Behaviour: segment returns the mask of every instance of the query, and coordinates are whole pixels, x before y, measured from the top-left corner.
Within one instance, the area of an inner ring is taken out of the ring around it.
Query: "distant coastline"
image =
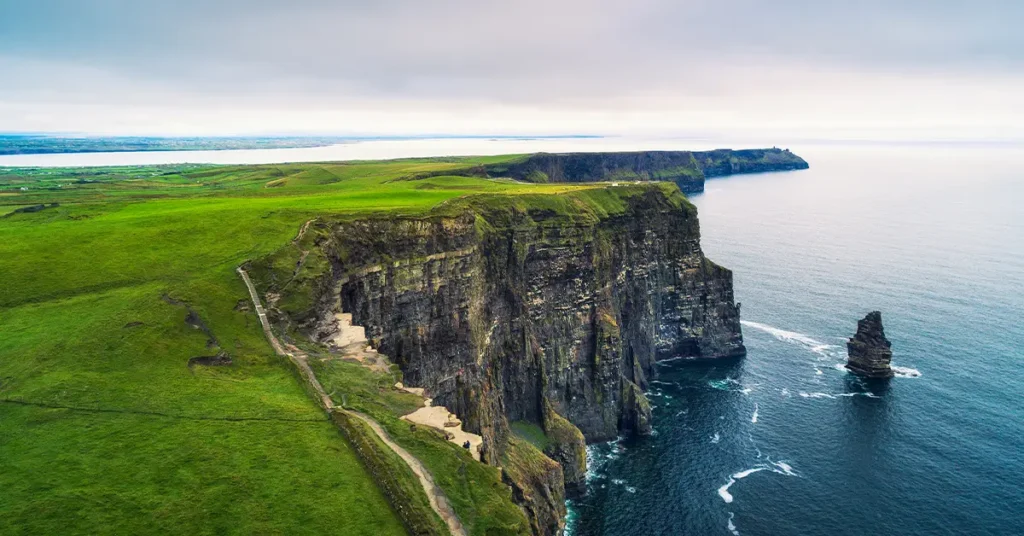
[[[262,149],[291,149],[325,147],[333,145],[371,141],[397,141],[427,139],[490,139],[513,140],[549,139],[591,139],[603,137],[595,135],[500,135],[494,136],[472,135],[376,136],[217,136],[172,137],[152,136],[86,136],[47,134],[16,134],[0,134],[0,155],[65,154],[126,152],[255,150]]]

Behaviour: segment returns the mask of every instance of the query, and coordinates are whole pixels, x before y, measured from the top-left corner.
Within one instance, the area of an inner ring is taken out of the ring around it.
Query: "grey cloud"
[[[887,70],[1015,72],[1024,60],[1024,34],[1013,25],[1024,18],[1024,4],[1016,1],[845,1],[753,0],[521,1],[515,2],[390,0],[357,2],[236,0],[163,2],[108,0],[0,0],[0,54],[25,59],[73,62],[123,75],[200,91],[244,93],[293,92],[351,97],[370,95],[421,98],[455,96],[497,99],[549,99],[609,96],[643,90],[694,91],[715,87],[715,70],[738,59],[787,61],[834,68]]]

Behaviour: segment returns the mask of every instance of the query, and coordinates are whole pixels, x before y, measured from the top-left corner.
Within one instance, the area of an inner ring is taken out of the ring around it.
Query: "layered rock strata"
[[[607,189],[618,208],[613,210],[568,212],[543,207],[544,203],[482,202],[422,218],[389,218],[315,222],[316,248],[331,265],[319,281],[307,286],[314,295],[310,308],[291,312],[292,321],[314,338],[331,343],[340,308],[364,329],[369,344],[401,367],[406,385],[424,388],[427,395],[456,414],[467,431],[482,436],[481,459],[505,468],[505,478],[539,534],[556,534],[564,525],[564,487],[581,485],[585,472],[585,442],[610,440],[622,433],[651,433],[650,406],[644,393],[658,361],[670,359],[718,359],[744,356],[738,306],[734,303],[731,272],[707,259],[701,250],[696,210],[677,192],[651,185]],[[521,420],[539,424],[550,441],[543,454],[513,435],[507,423]]]
[[[890,365],[892,356],[891,343],[885,336],[880,311],[874,311],[867,314],[865,318],[859,321],[857,332],[847,343],[848,353],[848,361],[846,368],[855,374],[869,378],[893,378],[894,373]]]

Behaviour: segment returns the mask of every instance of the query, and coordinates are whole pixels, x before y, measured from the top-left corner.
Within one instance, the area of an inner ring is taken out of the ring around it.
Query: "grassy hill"
[[[523,184],[510,181],[445,175],[511,157],[253,166],[185,166],[79,169],[0,169],[0,533],[121,534],[303,533],[400,534],[405,530],[351,448],[303,390],[286,364],[273,355],[246,300],[246,289],[234,270],[243,261],[266,255],[292,240],[302,223],[316,216],[417,215],[455,198],[487,194],[538,199],[595,186]],[[229,358],[229,366],[205,366],[201,357]]]

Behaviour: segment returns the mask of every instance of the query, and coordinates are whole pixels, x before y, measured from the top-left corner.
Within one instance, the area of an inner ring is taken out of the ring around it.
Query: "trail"
[[[308,364],[308,356],[295,346],[288,345],[286,350],[273,333],[260,299],[247,273],[241,266],[237,270],[247,287],[266,337],[278,355],[289,359],[297,368],[303,378],[315,392],[321,405],[327,412],[341,412],[359,419],[368,424],[377,436],[403,460],[417,477],[427,497],[432,508],[444,521],[453,536],[466,536],[467,534],[445,494],[435,483],[428,470],[413,456],[400,446],[393,442],[388,434],[377,422],[365,415],[335,406],[332,399],[328,396]],[[305,231],[307,224],[301,231]]]

